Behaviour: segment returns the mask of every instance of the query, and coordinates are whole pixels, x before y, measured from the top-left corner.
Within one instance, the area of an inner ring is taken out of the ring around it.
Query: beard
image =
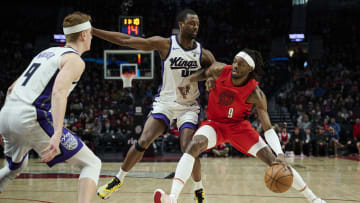
[[[196,34],[192,33],[191,34],[191,39],[196,39],[197,35],[197,32]]]
[[[240,79],[241,77],[241,75],[237,75],[231,74],[231,79]]]
[[[196,39],[197,35],[198,34],[191,33],[187,33],[185,36],[186,38],[191,40]]]

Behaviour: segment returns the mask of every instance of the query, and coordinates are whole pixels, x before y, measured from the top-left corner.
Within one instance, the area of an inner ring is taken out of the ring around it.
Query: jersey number
[[[26,77],[25,81],[22,83],[22,86],[25,86],[29,80],[35,72],[37,69],[41,64],[39,63],[35,63],[31,65],[29,69],[25,74],[24,77]]]
[[[185,69],[186,70],[182,70],[181,75],[182,77],[186,77],[190,75],[191,75],[197,71],[192,71]]]
[[[232,118],[233,117],[233,113],[234,109],[233,108],[229,108],[228,113],[228,118]]]

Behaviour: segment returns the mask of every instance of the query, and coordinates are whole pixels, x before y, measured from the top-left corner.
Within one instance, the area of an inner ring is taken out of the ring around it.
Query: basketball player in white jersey
[[[80,173],[78,189],[78,202],[84,203],[91,202],[95,194],[98,180],[101,168],[101,162],[99,158],[94,155],[82,141],[70,131],[63,127],[65,113],[67,101],[67,97],[80,78],[85,68],[85,62],[80,58],[81,54],[90,49],[92,37],[91,30],[92,28],[90,23],[91,17],[81,12],[75,12],[65,17],[63,24],[63,29],[67,41],[65,47],[53,47],[45,50],[35,56],[27,68],[15,82],[9,88],[5,103],[0,113],[0,133],[4,138],[4,147],[7,163],[0,171],[0,192],[2,192],[10,181],[17,177],[27,165],[28,161],[28,150],[33,149],[39,154],[41,154],[41,161],[46,163],[50,167],[61,162],[67,162],[73,166],[79,167],[81,171]]]
[[[153,108],[146,121],[143,132],[136,144],[132,146],[127,154],[118,174],[110,181],[105,185],[98,189],[98,194],[101,198],[106,199],[123,184],[125,176],[143,156],[144,152],[154,140],[166,131],[173,120],[177,118],[177,123],[180,133],[180,140],[181,150],[184,151],[192,138],[194,131],[199,123],[199,117],[200,107],[197,99],[200,94],[198,86],[198,82],[190,82],[189,76],[201,68],[202,66],[207,67],[214,63],[215,59],[211,52],[201,47],[199,43],[195,41],[199,27],[199,19],[196,13],[192,10],[186,9],[179,14],[177,18],[180,30],[179,34],[166,38],[156,36],[148,38],[133,37],[122,33],[105,31],[94,28],[92,33],[98,37],[121,46],[126,46],[137,49],[146,51],[155,50],[159,52],[162,62],[162,83],[159,89],[159,94],[157,95],[153,104]],[[201,181],[200,164],[199,159],[196,159],[194,169],[192,174],[195,184],[194,191],[196,202],[200,203],[205,202],[203,186]]]

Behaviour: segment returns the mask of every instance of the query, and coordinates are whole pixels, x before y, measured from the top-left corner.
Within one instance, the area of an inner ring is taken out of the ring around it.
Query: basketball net
[[[123,81],[123,88],[131,88],[132,86],[132,81],[135,76],[135,73],[125,73],[121,74],[121,77]]]

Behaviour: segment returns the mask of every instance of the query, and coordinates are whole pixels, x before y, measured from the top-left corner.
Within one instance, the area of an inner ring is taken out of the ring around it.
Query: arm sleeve
[[[281,154],[283,154],[279,140],[279,139],[275,131],[272,128],[266,131],[265,131],[264,135],[267,142],[272,149],[276,154],[276,155]]]

